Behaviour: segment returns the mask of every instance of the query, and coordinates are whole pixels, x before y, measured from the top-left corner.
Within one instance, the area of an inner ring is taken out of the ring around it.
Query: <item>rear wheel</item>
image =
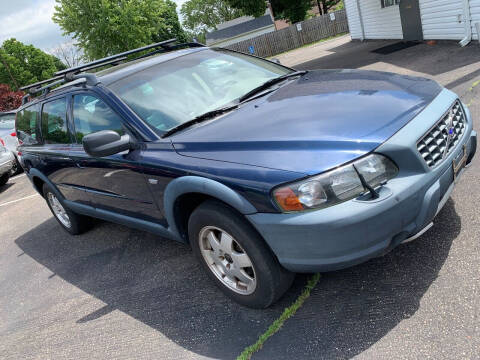
[[[23,172],[23,169],[20,164],[17,158],[15,158],[15,160],[13,164],[12,168],[10,172],[11,176],[13,176],[19,174]]]
[[[209,201],[197,207],[190,217],[188,227],[190,243],[194,252],[209,276],[226,295],[243,305],[255,308],[266,308],[279,299],[290,286],[295,275],[282,268],[264,241],[245,219],[227,206],[215,201]]]
[[[49,207],[52,213],[61,226],[68,232],[73,235],[80,234],[88,230],[91,226],[93,219],[85,216],[79,215],[75,213],[66,207],[63,202],[59,199],[51,189],[49,185],[45,184],[43,186],[43,193]]]
[[[10,175],[8,172],[0,176],[0,187],[5,185],[8,181],[10,177]]]

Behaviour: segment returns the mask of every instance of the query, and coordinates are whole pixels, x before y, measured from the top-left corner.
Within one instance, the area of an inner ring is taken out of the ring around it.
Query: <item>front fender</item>
[[[216,181],[206,178],[195,176],[184,176],[171,181],[166,188],[164,194],[164,204],[165,216],[169,225],[169,230],[180,237],[178,228],[175,221],[174,210],[175,201],[182,195],[189,193],[197,193],[207,195],[220,200],[243,214],[253,214],[257,212],[255,207],[243,197],[233,190],[225,185]]]

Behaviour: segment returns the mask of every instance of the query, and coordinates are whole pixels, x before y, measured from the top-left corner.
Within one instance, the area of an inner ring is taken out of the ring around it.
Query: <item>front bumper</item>
[[[384,253],[392,249],[427,226],[444,205],[455,185],[452,162],[462,156],[464,144],[468,154],[468,163],[472,160],[476,150],[477,134],[473,131],[471,118],[467,109],[467,127],[460,142],[442,163],[430,170],[416,150],[416,141],[449,107],[457,97],[445,89],[431,105],[390,139],[375,151],[388,156],[399,165],[400,173],[380,189],[380,198],[368,201],[356,199],[322,210],[295,213],[275,214],[258,213],[246,216],[264,238],[284,267],[293,272],[319,272],[341,269],[360,263]],[[464,169],[458,174],[457,179],[462,175]]]

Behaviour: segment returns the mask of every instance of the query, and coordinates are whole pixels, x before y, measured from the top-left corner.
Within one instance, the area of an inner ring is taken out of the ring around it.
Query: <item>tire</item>
[[[17,175],[23,172],[23,169],[17,158],[16,157],[12,168],[10,173],[11,175],[12,176]]]
[[[80,215],[75,213],[65,206],[62,200],[58,199],[55,194],[51,189],[49,185],[45,184],[43,186],[43,194],[48,206],[55,218],[64,230],[73,235],[78,235],[90,229],[93,222],[92,218]]]
[[[8,172],[0,176],[0,187],[4,186],[8,181],[10,177],[10,173]]]
[[[282,267],[262,238],[250,224],[239,214],[228,206],[216,201],[207,201],[194,210],[188,221],[188,232],[191,246],[195,255],[201,263],[208,275],[225,294],[240,304],[252,308],[267,308],[281,297],[288,290],[292,283],[295,275]]]

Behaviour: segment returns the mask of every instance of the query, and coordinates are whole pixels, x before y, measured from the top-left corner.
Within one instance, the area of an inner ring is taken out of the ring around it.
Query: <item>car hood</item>
[[[238,109],[208,122],[202,123],[172,137],[172,144],[180,155],[291,171],[310,175],[322,172],[371,152],[394,134],[417,115],[443,90],[436,82],[428,79],[381,72],[354,70],[326,70],[310,72],[300,78],[287,82],[277,90],[243,105]]]

